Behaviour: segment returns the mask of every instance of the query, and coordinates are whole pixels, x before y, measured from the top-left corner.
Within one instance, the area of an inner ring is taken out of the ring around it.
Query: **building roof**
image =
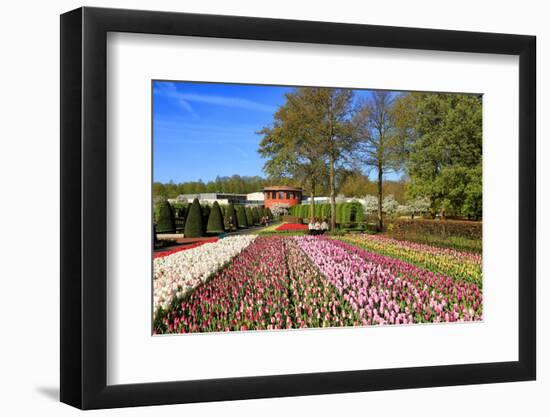
[[[264,187],[264,191],[296,191],[301,192],[304,190],[303,189],[299,187],[295,187],[282,185],[274,185],[276,186],[272,186]]]

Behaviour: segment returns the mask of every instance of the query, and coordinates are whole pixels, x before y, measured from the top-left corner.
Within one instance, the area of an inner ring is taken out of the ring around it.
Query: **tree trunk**
[[[315,204],[315,199],[314,201],[315,195],[315,179],[311,177],[310,184],[311,187],[310,192],[310,197],[311,201],[310,206],[310,222],[313,222],[314,216],[315,210],[314,212]]]
[[[336,226],[336,212],[335,189],[335,179],[334,158],[331,154],[329,164],[329,171],[330,193],[331,215],[331,230],[335,230]]]
[[[383,196],[382,181],[383,175],[382,168],[379,164],[378,169],[377,191],[378,197],[378,231],[382,232],[383,228],[382,210]]]

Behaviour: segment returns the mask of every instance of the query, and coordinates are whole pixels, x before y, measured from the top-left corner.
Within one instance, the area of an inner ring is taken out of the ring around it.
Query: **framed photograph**
[[[84,7],[61,15],[61,401],[82,409],[105,408],[534,380],[536,376],[535,40],[532,36]]]

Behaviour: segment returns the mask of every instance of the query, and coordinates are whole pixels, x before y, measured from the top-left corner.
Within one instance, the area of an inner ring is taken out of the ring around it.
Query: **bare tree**
[[[378,207],[377,214],[379,231],[383,229],[383,180],[385,174],[399,170],[402,165],[403,151],[403,145],[401,137],[397,132],[393,110],[394,97],[392,93],[384,91],[374,91],[370,98],[363,100],[359,105],[353,120],[354,134],[358,141],[358,148],[361,161],[370,168],[375,168],[377,175],[377,189]]]

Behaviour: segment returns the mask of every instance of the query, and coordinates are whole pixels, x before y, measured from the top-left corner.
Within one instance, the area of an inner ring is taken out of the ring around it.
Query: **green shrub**
[[[391,222],[387,222],[386,227],[387,229],[391,228],[391,233],[397,236],[401,235],[405,236],[410,234],[413,235],[431,235],[438,236],[445,238],[452,236],[456,236],[472,239],[482,239],[482,222],[478,221],[446,220],[416,219],[398,219]]]
[[[223,218],[221,210],[219,205],[217,201],[214,203],[210,212],[206,231],[209,233],[223,233],[224,231]]]
[[[365,220],[365,215],[363,207],[361,203],[355,203],[355,222],[360,223],[364,222]]]
[[[330,219],[331,213],[331,209],[330,204],[322,204],[322,217],[325,219]]]
[[[172,207],[168,201],[164,201],[159,204],[157,225],[156,229],[158,233],[174,233],[176,229],[175,224],[174,213]]]
[[[175,210],[175,215],[180,218],[185,219],[185,218],[187,214],[187,205],[180,205],[180,207]]]
[[[198,199],[195,198],[192,203],[189,210],[185,225],[184,233],[185,237],[201,237],[204,231],[203,220],[201,208]]]
[[[224,220],[225,230],[230,231],[235,231],[237,228],[237,216],[235,208],[232,203],[229,203],[226,208],[225,211]]]
[[[343,215],[342,217],[343,205],[342,203],[338,203],[337,205],[336,203],[336,223],[340,224],[342,221]]]
[[[205,204],[206,205],[201,206],[202,219],[203,225],[204,231],[203,229],[203,234],[206,233],[206,226],[207,226],[210,215],[211,210],[210,206]]]
[[[342,203],[341,206],[341,222],[345,224],[347,224],[351,223],[352,215],[352,211],[353,207],[351,203]]]
[[[250,207],[246,207],[245,210],[246,217],[247,223],[250,227],[254,222],[252,210]]]
[[[239,205],[236,207],[237,219],[237,227],[240,228],[247,228],[248,226],[245,209],[243,205]]]
[[[253,224],[255,225],[259,225],[260,223],[260,215],[258,207],[253,207],[252,210]]]
[[[270,209],[268,208],[266,208],[268,218],[271,220],[273,220],[274,217]]]

